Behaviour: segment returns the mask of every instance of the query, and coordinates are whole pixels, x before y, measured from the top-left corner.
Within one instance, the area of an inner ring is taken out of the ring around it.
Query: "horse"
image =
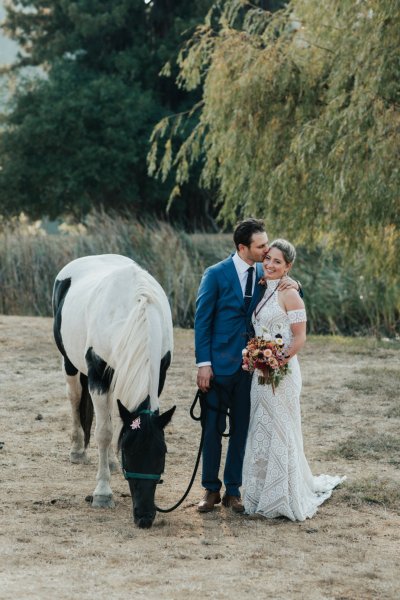
[[[176,406],[163,413],[159,413],[159,397],[163,389],[173,350],[173,332],[171,311],[166,294],[157,281],[134,261],[121,255],[103,254],[79,258],[67,264],[56,276],[52,298],[55,342],[62,356],[62,368],[66,382],[67,393],[72,409],[72,440],[70,459],[72,463],[89,463],[86,451],[89,442],[94,409],[96,419],[95,436],[98,447],[98,469],[92,503],[92,507],[115,507],[110,485],[111,471],[119,468],[114,449],[121,455],[122,467],[131,491],[134,523],[143,529],[151,527],[155,517],[155,490],[165,466],[166,447],[163,428],[170,422]]]

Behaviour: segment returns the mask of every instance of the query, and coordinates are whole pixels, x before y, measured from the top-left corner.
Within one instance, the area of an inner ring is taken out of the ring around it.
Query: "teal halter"
[[[161,473],[160,475],[154,474],[149,474],[141,473],[129,472],[124,469],[123,470],[124,476],[126,480],[133,479],[137,479],[154,480],[159,481],[161,477]]]
[[[123,467],[122,471],[123,469],[124,476],[126,480],[133,479],[153,480],[160,481],[161,477],[161,474],[153,474],[139,473],[126,471],[124,467]],[[138,415],[145,414],[153,415],[155,411],[147,410],[147,409],[139,412]]]

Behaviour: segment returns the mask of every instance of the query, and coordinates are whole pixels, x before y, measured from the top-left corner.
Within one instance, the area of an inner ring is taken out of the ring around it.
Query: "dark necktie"
[[[251,302],[252,297],[253,277],[254,267],[249,267],[247,270],[248,273],[247,278],[245,289],[244,299],[244,303],[246,311],[249,307]]]

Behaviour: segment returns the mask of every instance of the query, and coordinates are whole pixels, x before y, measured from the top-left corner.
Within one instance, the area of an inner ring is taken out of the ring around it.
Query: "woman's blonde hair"
[[[271,242],[270,246],[269,244],[269,249],[274,247],[280,250],[282,253],[285,261],[290,264],[294,263],[296,256],[296,251],[294,246],[288,241],[284,239],[279,238]]]

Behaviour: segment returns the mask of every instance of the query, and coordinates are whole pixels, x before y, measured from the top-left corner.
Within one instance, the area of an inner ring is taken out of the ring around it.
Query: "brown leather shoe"
[[[223,506],[228,507],[226,508],[231,508],[233,512],[238,513],[243,513],[244,511],[244,507],[241,498],[238,496],[234,496],[226,494],[223,495],[222,502]]]
[[[221,503],[221,497],[219,492],[214,492],[207,489],[203,498],[199,503],[196,509],[200,512],[208,512],[212,511],[215,505]]]

